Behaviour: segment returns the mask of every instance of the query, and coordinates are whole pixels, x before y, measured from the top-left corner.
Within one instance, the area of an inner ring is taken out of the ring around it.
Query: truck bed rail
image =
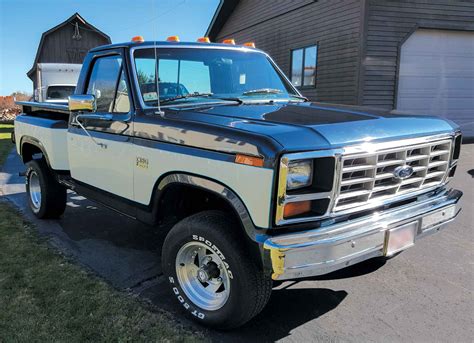
[[[26,114],[35,113],[51,112],[69,115],[69,110],[68,105],[53,104],[49,103],[42,102],[20,101],[16,102],[16,104],[22,106],[22,112]]]

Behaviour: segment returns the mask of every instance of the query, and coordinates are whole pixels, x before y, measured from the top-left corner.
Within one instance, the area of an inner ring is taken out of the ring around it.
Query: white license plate
[[[408,248],[414,245],[415,238],[419,223],[420,222],[416,221],[397,227],[390,229],[386,232],[384,252],[384,256],[391,256],[398,252]]]
[[[439,224],[449,220],[455,217],[456,215],[456,205],[455,207],[454,205],[447,208],[444,208],[428,215],[422,218],[422,229],[423,231],[427,229],[431,228]]]

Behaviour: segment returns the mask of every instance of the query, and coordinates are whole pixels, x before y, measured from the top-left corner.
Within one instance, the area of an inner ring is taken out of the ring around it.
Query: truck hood
[[[284,150],[306,150],[341,147],[368,141],[381,141],[451,132],[458,127],[454,123],[435,116],[395,114],[382,110],[340,105],[317,103],[288,103],[278,104],[274,103],[265,105],[218,106],[191,111],[196,115],[194,120],[201,120],[270,136],[283,146]]]

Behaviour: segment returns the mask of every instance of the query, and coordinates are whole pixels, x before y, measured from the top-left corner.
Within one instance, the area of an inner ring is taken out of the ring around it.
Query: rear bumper
[[[293,279],[312,276],[326,274],[377,256],[388,256],[395,251],[387,251],[387,244],[388,232],[398,227],[402,227],[408,223],[413,224],[415,234],[414,241],[432,233],[438,232],[443,225],[453,220],[460,211],[458,202],[462,195],[462,191],[454,190],[449,190],[410,204],[356,219],[302,232],[269,237],[263,242],[264,249],[269,251],[273,271],[272,278],[278,280]]]

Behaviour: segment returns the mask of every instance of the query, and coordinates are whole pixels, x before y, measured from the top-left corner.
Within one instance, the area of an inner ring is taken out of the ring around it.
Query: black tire
[[[242,325],[259,313],[268,302],[272,289],[272,281],[270,275],[266,275],[246,250],[244,242],[245,238],[237,223],[224,213],[216,211],[207,211],[196,214],[184,219],[175,225],[168,234],[163,245],[162,256],[162,262],[164,274],[170,285],[172,293],[187,311],[191,318],[201,324],[220,329],[231,329]],[[204,242],[209,248],[210,253],[218,251],[225,262],[232,276],[228,278],[230,285],[228,298],[221,308],[214,310],[207,310],[197,305],[187,296],[178,278],[176,261],[179,250],[190,242]]]
[[[67,192],[66,188],[60,185],[55,178],[52,172],[48,167],[45,161],[43,159],[39,160],[33,160],[27,163],[26,180],[26,187],[28,202],[31,210],[36,217],[42,219],[51,219],[60,217],[65,211],[67,199]],[[39,185],[40,197],[36,203],[33,200],[31,186],[32,188],[31,181],[36,177]]]

